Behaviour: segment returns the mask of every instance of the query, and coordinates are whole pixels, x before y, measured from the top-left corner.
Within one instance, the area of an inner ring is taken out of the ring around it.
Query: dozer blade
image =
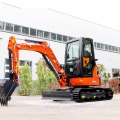
[[[0,101],[1,105],[6,106],[8,105],[8,101],[10,101],[11,97],[12,94],[17,86],[17,85],[14,81],[10,80],[7,81],[3,84],[0,85]]]
[[[50,91],[46,91],[42,92],[42,99],[46,100],[50,100],[59,101],[71,100],[72,96],[71,98],[71,91],[69,90],[65,91],[67,90],[62,90],[57,89]]]

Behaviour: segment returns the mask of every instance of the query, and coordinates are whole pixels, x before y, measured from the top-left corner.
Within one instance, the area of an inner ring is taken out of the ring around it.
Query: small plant
[[[100,74],[101,78],[106,70],[104,66],[105,65],[99,64],[97,66],[98,68],[99,76]]]
[[[111,77],[110,73],[108,73],[104,72],[102,78],[103,76],[103,80],[105,84],[105,89],[107,87],[107,83],[110,77]]]

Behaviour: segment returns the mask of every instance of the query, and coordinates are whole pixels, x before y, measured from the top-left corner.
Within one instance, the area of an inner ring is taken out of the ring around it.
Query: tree
[[[37,64],[36,71],[38,77],[37,81],[34,82],[34,85],[33,94],[37,94],[37,95],[41,94],[42,91],[44,87],[43,84],[44,86],[43,82],[44,84],[44,68],[43,64],[41,60],[39,60]]]
[[[46,74],[45,78],[47,87],[46,90],[49,90],[53,88],[58,87],[58,83],[54,75],[47,66],[46,68]]]
[[[100,77],[102,78],[104,73],[106,70],[104,66],[105,65],[99,64],[97,65]]]
[[[20,88],[18,92],[20,95],[24,95],[27,96],[31,94],[32,90],[32,80],[31,71],[29,66],[26,62],[25,65],[21,67],[19,71],[20,79]]]
[[[50,90],[50,83],[52,82],[56,82],[56,79],[54,75],[53,74],[46,65],[45,61],[42,59],[40,59],[37,64],[36,72],[38,77],[37,81],[34,82],[34,94],[38,94],[37,95],[41,94],[42,91],[45,91]]]
[[[111,73],[108,73],[104,72],[103,75],[103,80],[105,83],[105,89],[107,87],[107,83],[109,78],[111,77],[110,74]]]
[[[99,73],[99,74],[101,78],[101,80],[103,80],[102,84],[104,84],[105,89],[107,87],[107,83],[110,77],[111,77],[110,74],[111,73],[107,73],[105,68],[104,65],[100,64],[97,65]]]

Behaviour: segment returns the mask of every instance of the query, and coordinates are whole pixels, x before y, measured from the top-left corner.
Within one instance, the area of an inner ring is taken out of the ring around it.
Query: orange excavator
[[[43,57],[48,67],[54,74],[58,82],[60,87],[52,90],[50,91],[43,91],[42,94],[42,98],[44,99],[59,100],[72,100],[78,102],[90,101],[109,100],[113,98],[113,93],[111,89],[109,88],[103,88],[95,87],[100,85],[100,79],[99,74],[97,69],[96,60],[98,59],[95,59],[93,41],[91,38],[84,38],[82,37],[78,39],[73,40],[66,42],[65,55],[65,61],[64,65],[60,65],[57,59],[52,50],[46,41],[38,41],[26,40],[25,39],[26,43],[17,43],[15,37],[11,36],[9,40],[8,46],[9,56],[9,75],[10,79],[3,84],[0,88],[0,99],[1,105],[7,105],[9,100],[11,99],[11,96],[15,89],[18,85],[19,64],[19,51],[21,50],[25,50],[34,51],[40,53]],[[31,44],[27,43],[29,42],[33,43]]]

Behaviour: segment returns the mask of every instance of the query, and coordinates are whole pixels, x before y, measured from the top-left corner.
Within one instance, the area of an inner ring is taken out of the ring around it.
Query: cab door
[[[89,76],[87,77],[92,76],[93,70],[95,66],[94,51],[93,44],[93,40],[88,38],[85,39],[84,37],[82,43],[83,41],[83,50],[82,54],[83,52],[82,57],[82,64],[83,68],[82,66],[82,72],[83,76]]]

